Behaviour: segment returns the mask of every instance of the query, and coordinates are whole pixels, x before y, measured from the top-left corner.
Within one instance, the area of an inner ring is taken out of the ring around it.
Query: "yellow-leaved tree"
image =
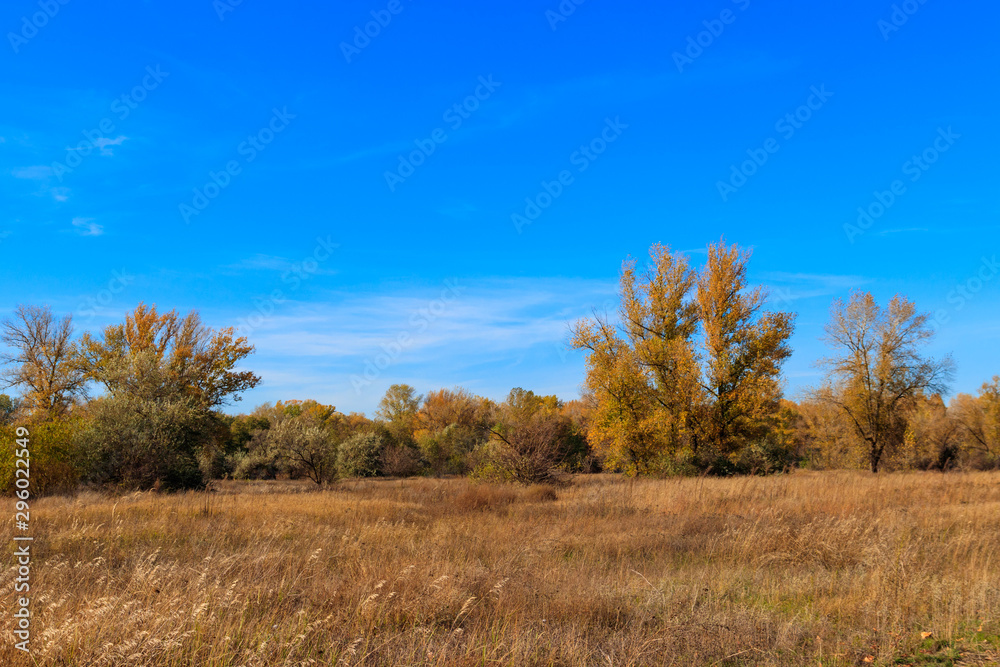
[[[253,372],[237,370],[237,365],[255,351],[245,337],[236,338],[234,329],[228,328],[215,331],[203,325],[197,312],[193,311],[183,318],[175,311],[160,314],[155,307],[142,304],[126,316],[124,323],[106,327],[100,340],[85,332],[79,343],[79,365],[89,379],[103,384],[111,396],[130,396],[150,399],[182,395],[206,409],[215,409],[230,400],[240,400],[241,393],[256,386],[261,380]]]
[[[767,293],[763,287],[750,287],[747,278],[747,268],[752,252],[721,243],[708,246],[708,259],[700,277],[697,292],[697,303],[703,334],[704,359],[702,384],[706,397],[706,413],[701,425],[705,440],[723,456],[734,457],[746,448],[761,443],[778,424],[781,394],[780,377],[781,364],[792,354],[787,342],[793,331],[794,314],[766,311]]]
[[[893,453],[904,444],[909,414],[924,393],[944,393],[954,367],[950,357],[937,360],[922,356],[920,348],[930,342],[934,334],[927,315],[917,312],[914,303],[900,295],[893,297],[885,307],[880,306],[870,292],[854,291],[847,302],[837,299],[831,307],[831,318],[826,327],[825,341],[834,354],[820,363],[828,370],[826,385],[814,393],[815,397],[837,407],[848,419],[858,438],[865,443],[868,465],[872,472],[878,472],[885,456]]]
[[[949,405],[949,411],[960,426],[964,442],[963,454],[967,464],[979,468],[1000,468],[1000,376],[994,376],[991,382],[983,384],[977,397],[966,394],[958,394]]]
[[[764,312],[765,291],[747,286],[746,267],[751,254],[723,241],[708,246],[708,260],[700,272],[691,267],[688,258],[658,243],[650,248],[650,266],[641,271],[631,259],[624,264],[620,281],[621,302],[616,323],[600,313],[575,325],[572,346],[588,351],[586,383],[595,403],[587,438],[609,466],[633,474],[691,471],[713,468],[719,472],[737,467],[749,447],[758,445],[776,425],[780,408],[780,365],[791,354],[786,342],[792,331],[792,314]]]
[[[73,340],[74,329],[71,315],[57,320],[50,307],[19,305],[13,317],[0,323],[0,340],[9,350],[0,354],[0,362],[4,367],[0,377],[3,387],[19,387],[22,391],[22,408],[34,419],[41,421],[66,417],[79,399],[85,396],[86,379],[75,363],[77,348]]]

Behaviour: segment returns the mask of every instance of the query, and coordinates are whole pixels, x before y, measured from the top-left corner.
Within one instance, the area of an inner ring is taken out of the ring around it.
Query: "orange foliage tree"
[[[790,353],[787,341],[792,332],[793,314],[765,312],[766,291],[748,287],[746,273],[750,253],[721,242],[709,245],[707,262],[700,272],[691,267],[687,258],[658,243],[651,248],[651,266],[640,272],[634,261],[626,261],[621,274],[619,322],[614,324],[606,315],[584,320],[575,325],[572,344],[587,351],[587,388],[593,395],[594,407],[587,438],[608,463],[631,474],[727,467],[735,462],[749,445],[768,436],[780,412],[780,366]]]

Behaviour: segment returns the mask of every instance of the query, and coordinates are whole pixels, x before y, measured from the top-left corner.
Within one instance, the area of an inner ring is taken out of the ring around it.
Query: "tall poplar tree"
[[[603,314],[581,321],[574,327],[572,345],[588,351],[587,382],[596,404],[588,436],[592,446],[612,466],[633,474],[660,472],[688,463],[705,469],[721,456],[735,458],[743,447],[766,436],[774,426],[780,407],[780,365],[790,354],[787,341],[792,332],[793,314],[765,312],[766,291],[747,285],[746,269],[750,254],[723,242],[708,246],[708,260],[700,272],[693,269],[685,256],[659,244],[652,246],[650,267],[640,272],[633,260],[624,263],[620,283],[621,302],[616,323]]]

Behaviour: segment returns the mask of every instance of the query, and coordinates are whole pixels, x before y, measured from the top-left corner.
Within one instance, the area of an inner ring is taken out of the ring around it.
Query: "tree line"
[[[604,470],[640,475],[769,473],[795,467],[893,469],[997,468],[1000,461],[1000,377],[983,385],[977,396],[959,394],[946,405],[942,398],[955,367],[950,358],[932,359],[921,352],[934,335],[928,318],[902,295],[881,306],[869,292],[857,291],[833,302],[824,337],[831,355],[817,363],[827,371],[823,383],[792,401],[782,394],[781,367],[789,355],[795,315],[769,309],[766,290],[747,281],[751,252],[721,240],[708,246],[705,264],[694,268],[685,255],[654,244],[646,267],[628,259],[621,269],[619,311],[613,316],[601,312],[574,325],[570,345],[588,353],[582,398],[566,402],[516,387],[500,402],[457,388],[420,393],[405,383],[391,386],[371,418],[310,400],[277,402],[234,417],[221,409],[261,382],[260,376],[239,368],[255,349],[232,329],[212,330],[193,312],[185,316],[141,304],[121,323],[76,337],[71,315],[58,319],[48,307],[21,306],[0,327],[4,383],[20,391],[16,399],[0,394],[0,433],[11,443],[15,424],[31,423],[33,434],[32,475],[36,492],[70,491],[80,484],[113,489],[196,489],[221,478],[246,479],[307,478],[321,486],[349,476],[469,475],[481,479],[527,483],[558,482],[570,473]],[[14,480],[12,447],[0,451],[0,488],[9,489]]]

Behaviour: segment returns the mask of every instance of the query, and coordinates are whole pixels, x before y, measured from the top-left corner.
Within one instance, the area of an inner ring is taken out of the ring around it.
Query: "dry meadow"
[[[153,666],[388,665],[1000,665],[1000,474],[801,473],[763,478],[631,480],[609,475],[579,476],[568,487],[495,487],[458,479],[419,479],[346,482],[324,490],[299,482],[222,483],[214,493],[109,497],[89,493],[37,500],[31,509],[36,552],[32,565],[33,629],[31,659],[15,650],[9,626],[0,632],[0,664]],[[4,623],[11,627],[14,576],[10,546],[1,580]]]

